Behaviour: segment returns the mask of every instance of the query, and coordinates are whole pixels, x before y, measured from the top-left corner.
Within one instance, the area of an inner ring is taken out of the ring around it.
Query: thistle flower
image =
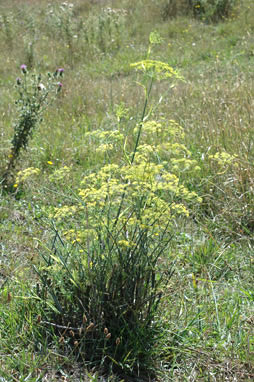
[[[57,83],[58,89],[57,87],[57,92],[61,91],[61,90],[63,86],[64,85],[60,82]]]
[[[16,80],[17,85],[21,85],[21,78],[19,77],[17,77]]]
[[[21,71],[25,74],[27,73],[27,66],[24,64],[23,63],[20,67]]]
[[[59,68],[58,70],[57,68],[57,73],[60,74],[58,75],[62,77],[64,72],[64,68]]]

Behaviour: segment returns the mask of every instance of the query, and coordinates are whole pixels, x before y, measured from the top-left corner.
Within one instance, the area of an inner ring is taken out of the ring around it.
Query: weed
[[[6,189],[10,186],[9,181],[13,171],[19,159],[20,155],[22,149],[26,150],[29,141],[37,124],[42,121],[42,112],[48,104],[48,99],[51,94],[55,97],[61,89],[62,83],[57,79],[63,75],[63,69],[58,69],[52,76],[49,72],[47,78],[43,79],[41,75],[31,74],[28,72],[27,65],[21,65],[22,78],[18,77],[16,81],[17,82],[18,98],[16,102],[18,115],[17,120],[14,126],[14,133],[11,150],[9,156],[9,161],[6,169],[2,177],[2,184]]]
[[[36,299],[40,298],[42,309],[41,326],[47,336],[58,335],[61,349],[75,354],[90,367],[98,367],[108,372],[115,371],[139,375],[152,373],[155,364],[151,360],[157,358],[164,331],[158,316],[163,286],[167,285],[172,273],[169,266],[164,267],[159,258],[169,249],[172,233],[172,222],[177,215],[188,215],[188,211],[184,203],[199,199],[197,195],[181,185],[176,173],[181,173],[182,169],[194,167],[196,163],[184,156],[187,152],[183,144],[173,142],[184,137],[181,127],[173,121],[160,123],[147,120],[152,109],[149,105],[153,82],[178,77],[178,73],[165,63],[149,59],[131,65],[137,70],[143,71],[145,96],[144,106],[140,120],[134,130],[135,137],[134,146],[131,151],[126,138],[120,131],[93,131],[86,134],[87,138],[104,142],[109,139],[113,148],[114,139],[124,150],[120,165],[110,163],[101,167],[96,173],[92,172],[83,178],[79,192],[80,202],[55,209],[54,217],[66,239],[57,230],[49,255],[43,254],[44,263],[35,269],[40,279],[36,292]],[[154,33],[150,36],[150,44],[159,43],[159,36]],[[97,144],[101,151],[109,151],[109,144]],[[148,57],[151,51],[149,46]]]

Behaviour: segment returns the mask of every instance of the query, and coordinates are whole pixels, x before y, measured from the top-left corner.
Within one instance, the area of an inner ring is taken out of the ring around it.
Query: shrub
[[[183,15],[189,13],[192,7],[191,0],[167,0],[161,3],[160,2],[161,11],[161,15],[163,19],[164,20],[175,17],[179,15]]]
[[[193,0],[192,3],[192,7],[194,15],[194,16],[199,18],[204,21],[213,22],[217,22],[217,21],[226,19],[231,16],[230,15],[236,3],[236,0]]]
[[[165,20],[170,17],[175,17],[178,15],[182,15],[192,13],[195,17],[207,22],[215,22],[226,19],[230,16],[234,7],[236,3],[236,0],[181,0],[183,1],[175,0],[166,0],[161,6],[161,14],[163,19]]]

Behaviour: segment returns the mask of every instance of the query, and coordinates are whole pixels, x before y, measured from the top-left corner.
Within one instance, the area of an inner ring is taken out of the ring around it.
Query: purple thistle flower
[[[64,68],[61,68],[57,69],[58,74],[62,77],[64,72]]]
[[[58,89],[57,90],[58,92],[62,89],[63,85],[61,82],[59,82],[57,83]]]
[[[24,64],[23,63],[20,67],[20,68],[25,75],[27,72],[27,66]]]

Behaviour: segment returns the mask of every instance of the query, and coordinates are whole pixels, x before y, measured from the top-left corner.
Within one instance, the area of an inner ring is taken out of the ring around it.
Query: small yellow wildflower
[[[48,161],[46,162],[50,165],[53,165],[53,162],[52,161]]]

